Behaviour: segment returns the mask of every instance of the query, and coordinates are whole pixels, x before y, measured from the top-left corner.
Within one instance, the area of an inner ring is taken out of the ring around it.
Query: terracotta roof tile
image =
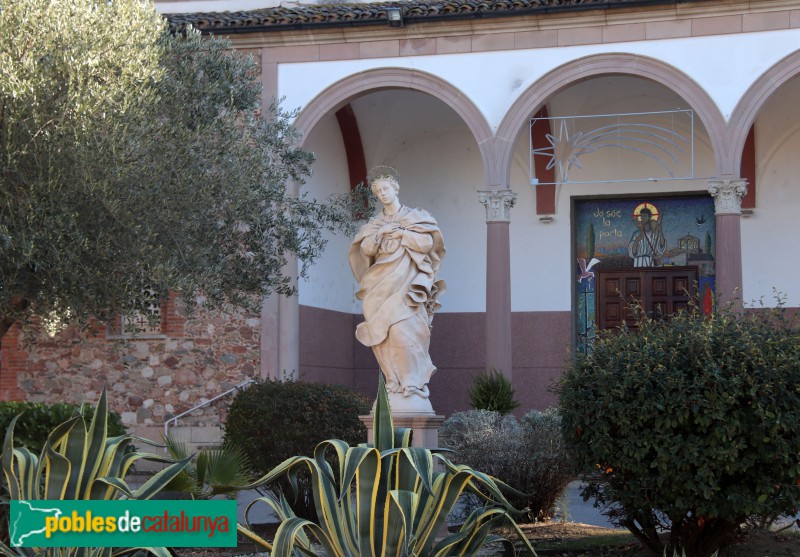
[[[488,17],[584,9],[602,9],[635,5],[673,3],[679,0],[431,0],[427,1],[335,4],[323,4],[294,7],[277,7],[248,11],[214,13],[166,14],[172,31],[180,32],[190,24],[205,33],[229,33],[280,30],[304,27],[368,25],[385,25],[387,20],[386,9],[390,7],[402,7],[404,24],[419,23],[426,21],[464,17]]]

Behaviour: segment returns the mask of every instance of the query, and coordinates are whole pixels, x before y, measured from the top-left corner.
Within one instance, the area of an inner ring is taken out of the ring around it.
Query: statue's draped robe
[[[402,207],[391,217],[382,212],[362,226],[351,245],[349,259],[352,270],[360,286],[356,297],[363,301],[364,322],[358,325],[355,336],[361,343],[372,348],[386,380],[387,391],[407,396],[416,395],[427,398],[429,393],[427,385],[436,368],[429,357],[430,329],[434,311],[439,307],[437,298],[444,290],[444,281],[436,279],[445,250],[442,236],[434,219],[425,210]],[[376,234],[381,227],[394,221],[401,226],[402,238],[389,239],[386,235],[377,243]]]

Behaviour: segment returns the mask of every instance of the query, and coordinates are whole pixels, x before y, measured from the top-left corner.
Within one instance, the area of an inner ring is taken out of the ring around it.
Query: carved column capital
[[[509,189],[498,189],[494,190],[482,190],[478,191],[479,199],[480,203],[484,205],[486,209],[486,223],[499,222],[510,222],[510,210],[515,204],[517,197],[517,193]]]
[[[730,214],[741,215],[741,201],[747,191],[747,180],[743,179],[736,179],[734,180],[708,180],[708,190],[715,202],[715,214]]]

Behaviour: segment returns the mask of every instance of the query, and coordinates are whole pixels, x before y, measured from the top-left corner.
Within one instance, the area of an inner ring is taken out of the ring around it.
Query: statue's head
[[[399,183],[397,171],[392,167],[384,165],[379,165],[371,169],[368,174],[368,181],[373,194],[375,193],[375,188],[376,184],[382,181],[386,181],[394,190],[396,194],[399,193]]]
[[[391,185],[394,190],[396,194],[399,193],[399,183],[395,177],[388,175],[383,175],[375,178],[371,181],[371,189],[374,195],[375,191],[377,185],[382,182],[385,182]]]

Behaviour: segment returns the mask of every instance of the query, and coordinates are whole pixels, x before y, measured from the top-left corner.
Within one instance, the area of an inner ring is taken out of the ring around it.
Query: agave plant
[[[239,447],[229,443],[218,447],[201,449],[197,453],[194,462],[190,464],[168,483],[164,490],[185,493],[195,499],[211,499],[215,497],[234,498],[239,491],[252,483],[254,475],[250,473],[251,467],[244,451]],[[186,443],[172,435],[168,435],[163,438],[168,454],[176,461],[193,458]]]
[[[12,421],[6,433],[2,455],[2,466],[11,500],[75,500],[150,499],[155,495],[189,463],[188,459],[178,461],[152,454],[129,449],[134,438],[129,435],[108,438],[108,409],[105,389],[101,395],[88,428],[82,416],[78,415],[59,425],[50,434],[38,458],[25,447],[14,447],[14,427],[17,417]],[[29,556],[50,554],[65,557],[114,557],[146,551],[159,557],[170,557],[166,548],[126,548],[122,549],[100,548],[11,548],[0,542],[0,553],[7,555]],[[132,466],[139,458],[171,464],[151,477],[139,489],[132,489],[124,479]]]
[[[439,452],[410,446],[411,429],[394,427],[384,385],[381,379],[375,413],[374,446],[363,445],[352,447],[339,440],[327,440],[317,446],[312,457],[298,456],[288,459],[251,486],[267,484],[285,474],[295,486],[299,472],[308,471],[311,477],[313,496],[319,518],[318,524],[295,516],[284,496],[258,498],[247,507],[246,516],[256,502],[267,503],[282,521],[272,543],[255,534],[248,526],[239,525],[239,532],[266,548],[272,557],[314,556],[320,553],[312,544],[317,544],[327,557],[380,556],[448,557],[474,555],[486,543],[503,542],[515,552],[513,543],[491,533],[492,528],[502,523],[510,523],[532,555],[536,553],[509,514],[514,511],[500,490],[508,487],[491,477],[466,466],[453,464]],[[440,536],[449,513],[464,490],[479,494],[485,504],[474,510],[458,531]],[[440,461],[442,471],[435,470],[434,460]],[[334,457],[332,466],[327,454]]]

